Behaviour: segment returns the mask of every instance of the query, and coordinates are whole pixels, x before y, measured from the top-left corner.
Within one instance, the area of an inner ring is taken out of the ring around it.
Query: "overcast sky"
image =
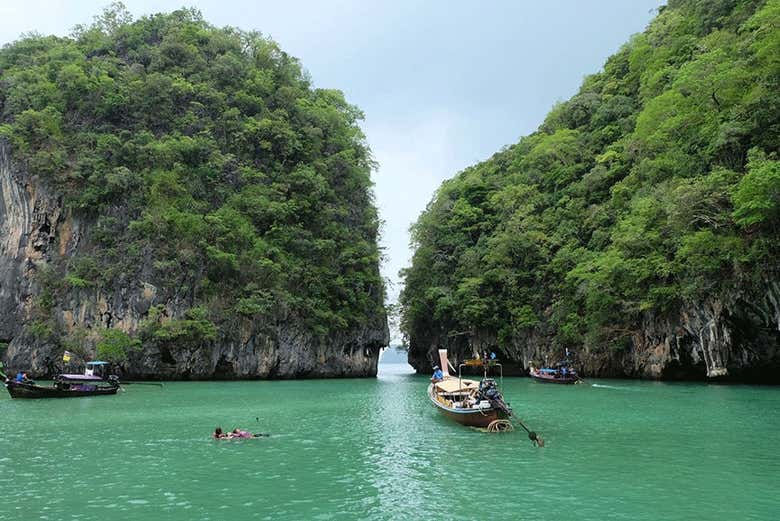
[[[342,89],[350,102],[357,105],[367,114],[363,127],[379,167],[374,175],[376,198],[384,224],[382,244],[387,258],[382,271],[390,281],[389,298],[394,302],[399,289],[397,272],[409,263],[408,228],[424,208],[441,182],[536,129],[553,104],[574,95],[585,75],[598,71],[608,57],[634,34],[643,30],[663,0],[417,0],[250,1],[246,0],[124,0],[134,17],[186,6],[198,7],[211,24],[257,30],[275,39],[285,51],[301,59],[317,87]],[[103,0],[0,0],[0,43],[12,42],[23,32],[66,35],[75,24],[87,23],[110,2]]]

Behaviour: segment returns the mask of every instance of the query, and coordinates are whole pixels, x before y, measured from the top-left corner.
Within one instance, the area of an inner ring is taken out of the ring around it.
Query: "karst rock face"
[[[736,291],[730,300],[712,300],[683,309],[670,317],[645,316],[637,332],[630,333],[630,348],[617,351],[584,348],[572,351],[571,358],[583,374],[593,377],[680,380],[721,379],[754,382],[777,382],[777,372],[780,359],[780,284],[767,282],[766,293],[748,301],[745,295]],[[428,372],[437,349],[448,348],[453,360],[465,360],[485,350],[498,352],[504,364],[506,374],[527,374],[531,365],[539,366],[543,361],[556,362],[564,357],[559,347],[552,344],[551,337],[541,332],[516,338],[509,342],[499,342],[495,334],[485,331],[460,340],[445,335],[428,337],[414,336],[409,349],[409,363],[421,372]]]
[[[294,318],[281,316],[270,318],[263,322],[244,322],[238,335],[230,334],[198,346],[146,346],[132,352],[121,366],[125,376],[169,379],[339,377],[375,376],[379,351],[390,339],[384,314],[377,314],[373,323],[361,328],[318,339]],[[90,221],[80,219],[63,207],[61,198],[53,194],[12,160],[10,146],[3,142],[0,147],[0,341],[9,344],[4,355],[7,368],[28,368],[32,374],[49,375],[59,367],[64,347],[58,342],[37,339],[23,328],[42,289],[37,273],[91,247],[84,238],[90,235]],[[151,273],[137,277],[128,277],[107,288],[70,288],[56,300],[52,312],[55,320],[65,333],[78,327],[99,331],[106,328],[119,328],[132,334],[138,331],[153,305],[163,305],[167,316],[180,317],[191,307],[189,302],[160,292]]]
[[[363,115],[336,90],[314,89],[300,65],[268,38],[231,28],[216,29],[192,9],[131,20],[126,13],[109,13],[69,38],[29,36],[0,50],[0,357],[9,371],[26,370],[37,376],[50,375],[98,356],[109,358],[122,376],[137,378],[202,379],[352,377],[375,376],[380,349],[389,341],[377,242],[378,220],[372,194],[370,153],[358,124]],[[65,349],[74,354],[70,367],[61,362]]]
[[[780,95],[779,31],[780,13],[777,2],[670,0],[642,34],[634,35],[601,69],[584,80],[576,96],[555,105],[537,131],[444,182],[411,230],[415,251],[401,297],[402,323],[409,342],[409,361],[420,371],[428,371],[437,348],[446,348],[460,361],[486,349],[497,353],[509,371],[524,375],[530,366],[561,361],[567,349],[585,376],[780,382]]]

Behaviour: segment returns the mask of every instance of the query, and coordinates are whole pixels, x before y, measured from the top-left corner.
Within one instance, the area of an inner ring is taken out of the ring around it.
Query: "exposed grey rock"
[[[162,378],[169,379],[339,377],[375,376],[379,350],[390,342],[386,318],[383,313],[367,326],[325,338],[315,338],[295,316],[276,317],[261,325],[237,319],[234,323],[221,328],[217,340],[202,345],[169,347],[147,345],[132,354],[122,368],[125,377]],[[62,201],[12,159],[9,144],[0,141],[0,341],[9,344],[2,358],[10,369],[27,369],[34,375],[45,375],[55,371],[64,349],[56,339],[42,340],[32,337],[23,326],[32,316],[35,299],[42,290],[37,274],[63,260],[89,250],[86,240],[91,222],[83,221],[64,208]],[[118,328],[134,336],[152,306],[162,305],[169,318],[181,318],[192,303],[184,291],[174,294],[164,294],[155,284],[149,267],[140,267],[137,274],[126,274],[111,288],[71,287],[54,304],[51,318],[58,328],[57,334],[66,334],[77,329],[96,332],[105,327]]]
[[[674,314],[667,316],[646,315],[636,330],[627,332],[627,349],[614,350],[601,346],[584,345],[575,352],[577,364],[585,376],[600,377],[666,379],[730,379],[742,381],[780,382],[780,282],[766,280],[759,295],[749,293],[743,288],[734,288],[724,295],[686,303]],[[425,337],[420,335],[410,338],[409,363],[420,372],[428,372],[436,348],[448,348],[452,357],[462,361],[485,349],[498,352],[504,363],[505,374],[526,374],[531,364],[538,366],[547,361],[554,363],[562,357],[562,348],[553,345],[543,326],[525,336],[513,339],[511,343],[500,345],[495,335],[483,331],[453,336],[436,331]]]

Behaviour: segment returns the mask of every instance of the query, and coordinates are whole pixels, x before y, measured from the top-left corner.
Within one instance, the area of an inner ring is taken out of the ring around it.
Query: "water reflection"
[[[421,391],[425,389],[425,380],[415,375],[413,368],[407,364],[380,364],[378,381],[379,385],[376,397],[376,412],[370,432],[369,445],[375,447],[369,459],[372,477],[379,492],[379,504],[377,509],[371,512],[369,517],[376,519],[411,519],[426,511],[426,498],[430,497],[429,482],[425,478],[436,455],[427,444],[419,442],[428,438],[425,432],[426,424]]]
[[[549,517],[560,512],[576,513],[577,519],[773,519],[777,513],[776,484],[780,475],[780,460],[775,445],[780,422],[780,389],[594,380],[595,386],[550,386],[515,377],[505,379],[505,396],[529,427],[541,433],[547,441],[546,449],[533,449],[523,432],[489,436],[442,418],[426,399],[427,375],[415,375],[406,364],[381,364],[377,379],[172,383],[163,390],[139,386],[115,397],[29,401],[0,398],[0,413],[6,425],[0,432],[0,459],[7,471],[0,473],[6,515],[26,518],[104,520],[107,508],[113,519],[136,519],[163,511],[166,519],[428,519],[438,512],[446,519]],[[208,438],[216,425],[271,432],[271,438],[226,442]]]

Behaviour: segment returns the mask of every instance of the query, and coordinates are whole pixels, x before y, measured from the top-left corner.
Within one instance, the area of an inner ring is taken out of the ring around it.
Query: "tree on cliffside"
[[[107,329],[102,332],[101,339],[97,342],[96,349],[96,356],[100,359],[115,363],[119,363],[124,362],[127,358],[129,351],[138,349],[142,346],[140,341],[131,339],[129,335],[123,331],[118,329]]]

